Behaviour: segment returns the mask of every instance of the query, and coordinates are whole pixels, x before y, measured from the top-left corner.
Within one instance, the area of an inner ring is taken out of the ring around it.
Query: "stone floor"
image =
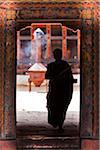
[[[27,134],[27,132],[31,135],[39,135],[43,136],[41,135],[52,136],[57,136],[54,134],[58,132],[57,129],[53,128],[52,126],[48,124],[47,119],[47,112],[27,111],[28,112],[20,111],[17,114],[18,119],[17,122],[18,134],[22,132],[18,132],[21,131],[22,131],[23,135],[26,134]],[[63,128],[64,128],[64,130],[63,134],[60,135],[63,136],[71,137],[78,136],[79,130],[78,132],[79,128],[79,116],[78,112],[67,112],[66,117]]]
[[[47,121],[47,112],[41,112],[33,111],[35,112],[26,111],[28,112],[23,111],[19,111],[17,114],[18,119],[17,124],[17,142],[18,150],[26,149],[30,150],[31,149],[47,149],[45,150],[52,149],[56,149],[75,150],[79,150],[79,116],[78,112],[67,112],[66,117],[63,128],[64,130],[64,132],[60,132],[56,129],[49,125]]]

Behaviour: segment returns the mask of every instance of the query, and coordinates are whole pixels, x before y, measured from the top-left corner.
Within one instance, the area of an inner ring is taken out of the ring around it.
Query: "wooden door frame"
[[[80,22],[81,32],[81,67],[82,65],[81,74],[81,97],[80,120],[80,139],[95,139],[98,137],[98,90],[97,86],[98,80],[98,56],[99,50],[98,52],[99,47],[98,40],[99,39],[98,32],[98,21],[97,6],[95,5],[95,1],[91,2],[87,2],[85,3],[81,1],[80,3],[74,1],[70,3],[66,1],[62,3],[48,2],[49,3],[43,2],[44,3],[30,1],[26,3],[20,2],[6,2],[5,5],[2,1],[0,4],[0,16],[2,16],[0,24],[1,25],[0,34],[1,32],[0,51],[1,58],[0,63],[0,115],[2,116],[0,119],[0,139],[16,139],[16,119],[15,115],[16,109],[15,110],[16,102],[15,103],[16,95],[16,77],[15,79],[16,73],[16,35],[16,30],[20,27],[21,29],[21,22],[27,21],[37,20],[36,22],[39,20],[57,20],[63,22],[63,26],[66,19],[67,23],[69,19],[68,27],[71,20],[75,23]]]

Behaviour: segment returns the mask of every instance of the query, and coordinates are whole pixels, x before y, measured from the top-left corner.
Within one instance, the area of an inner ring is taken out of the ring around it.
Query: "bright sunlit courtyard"
[[[57,136],[58,133],[54,130],[57,130],[54,128],[49,124],[48,123],[48,114],[46,106],[47,101],[46,98],[47,93],[48,89],[48,81],[45,80],[40,87],[35,87],[33,83],[32,86],[30,93],[29,90],[28,75],[17,75],[17,79],[16,96],[16,112],[17,130],[17,136],[22,134],[23,132],[23,136],[26,135],[50,136]],[[76,74],[78,75],[74,75],[74,78],[77,79],[77,83],[74,84],[74,88],[73,97],[66,113],[66,117],[63,125],[64,131],[65,132],[61,135],[58,136],[69,136],[67,137],[74,136],[78,136],[79,132],[79,127],[80,101],[80,75]]]
[[[32,91],[33,92],[23,91],[17,91],[17,111],[36,111],[45,112],[47,111],[46,106],[46,94],[48,93],[40,93]],[[78,91],[74,91],[72,100],[69,106],[68,111],[79,111],[79,93]]]
[[[46,99],[48,84],[47,86],[45,81],[41,86],[42,87],[34,87],[34,85],[32,85],[32,90],[33,91],[29,92],[28,85],[28,76],[20,75],[22,76],[17,76],[17,84],[18,84],[16,93],[17,107],[16,106],[18,112],[19,111],[32,111],[47,112],[46,105]],[[68,111],[78,111],[79,113],[80,105],[80,99],[79,82],[79,76],[77,75],[73,77],[78,79],[76,80],[78,81],[75,85],[74,83],[74,88],[73,97],[69,106]]]
[[[48,82],[46,81],[44,81],[40,87],[35,87],[33,83],[31,92],[29,92],[28,75],[17,75],[17,79],[16,102],[16,109],[17,121],[17,125],[31,125],[29,124],[36,126],[36,127],[40,125],[41,127],[41,125],[46,128],[50,128],[50,125],[48,124],[47,117],[47,111],[46,104],[47,102],[46,97],[48,89]],[[65,122],[65,125],[68,129],[68,125],[72,125],[78,126],[79,124],[79,120],[80,102],[80,76],[78,75],[74,75],[74,78],[78,79],[76,84],[74,84],[74,90],[72,99],[67,111]],[[67,127],[66,125],[67,122]]]

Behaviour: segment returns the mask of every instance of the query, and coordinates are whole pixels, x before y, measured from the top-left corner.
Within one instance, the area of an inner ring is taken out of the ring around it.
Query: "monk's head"
[[[53,53],[55,60],[61,60],[62,58],[62,50],[57,48],[57,49],[54,50]]]

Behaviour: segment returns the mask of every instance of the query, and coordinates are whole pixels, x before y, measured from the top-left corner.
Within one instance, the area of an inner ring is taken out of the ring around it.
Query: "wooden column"
[[[80,30],[78,28],[77,33],[78,40],[77,45],[78,55],[77,56],[79,61],[80,59]]]
[[[34,25],[31,25],[31,59],[34,59]]]
[[[63,58],[66,58],[67,54],[67,42],[66,38],[67,34],[67,27],[63,26],[62,27],[62,54]]]
[[[7,139],[12,139],[12,141],[15,140],[16,136],[15,122],[16,117],[15,108],[15,68],[15,55],[16,57],[15,48],[15,11],[11,10],[4,10],[0,9],[0,16],[2,16],[2,18],[0,17],[1,22],[0,23],[0,61],[0,139],[4,140]]]
[[[20,49],[21,51],[20,47],[20,43],[21,45],[20,40],[20,31],[17,31],[17,59],[20,60]]]
[[[5,59],[4,64],[5,68],[4,73],[4,84],[5,82],[4,89],[4,113],[5,119],[4,123],[5,139],[13,139],[13,141],[16,137],[16,105],[15,99],[16,99],[15,89],[16,83],[15,81],[16,77],[15,71],[16,71],[15,65],[16,55],[15,40],[16,42],[15,25],[16,11],[10,9],[6,11],[7,18],[6,19],[5,36],[5,43],[6,41],[5,50]]]
[[[47,45],[46,54],[46,58],[49,59],[51,54],[51,24],[46,24],[46,29],[47,41]]]
[[[4,41],[5,43],[5,34],[4,30],[5,28],[5,24],[4,20],[6,19],[6,10],[4,10],[0,9],[0,138],[3,139],[5,135],[4,128],[4,121],[5,117],[4,112],[4,69],[5,55],[5,46]]]

